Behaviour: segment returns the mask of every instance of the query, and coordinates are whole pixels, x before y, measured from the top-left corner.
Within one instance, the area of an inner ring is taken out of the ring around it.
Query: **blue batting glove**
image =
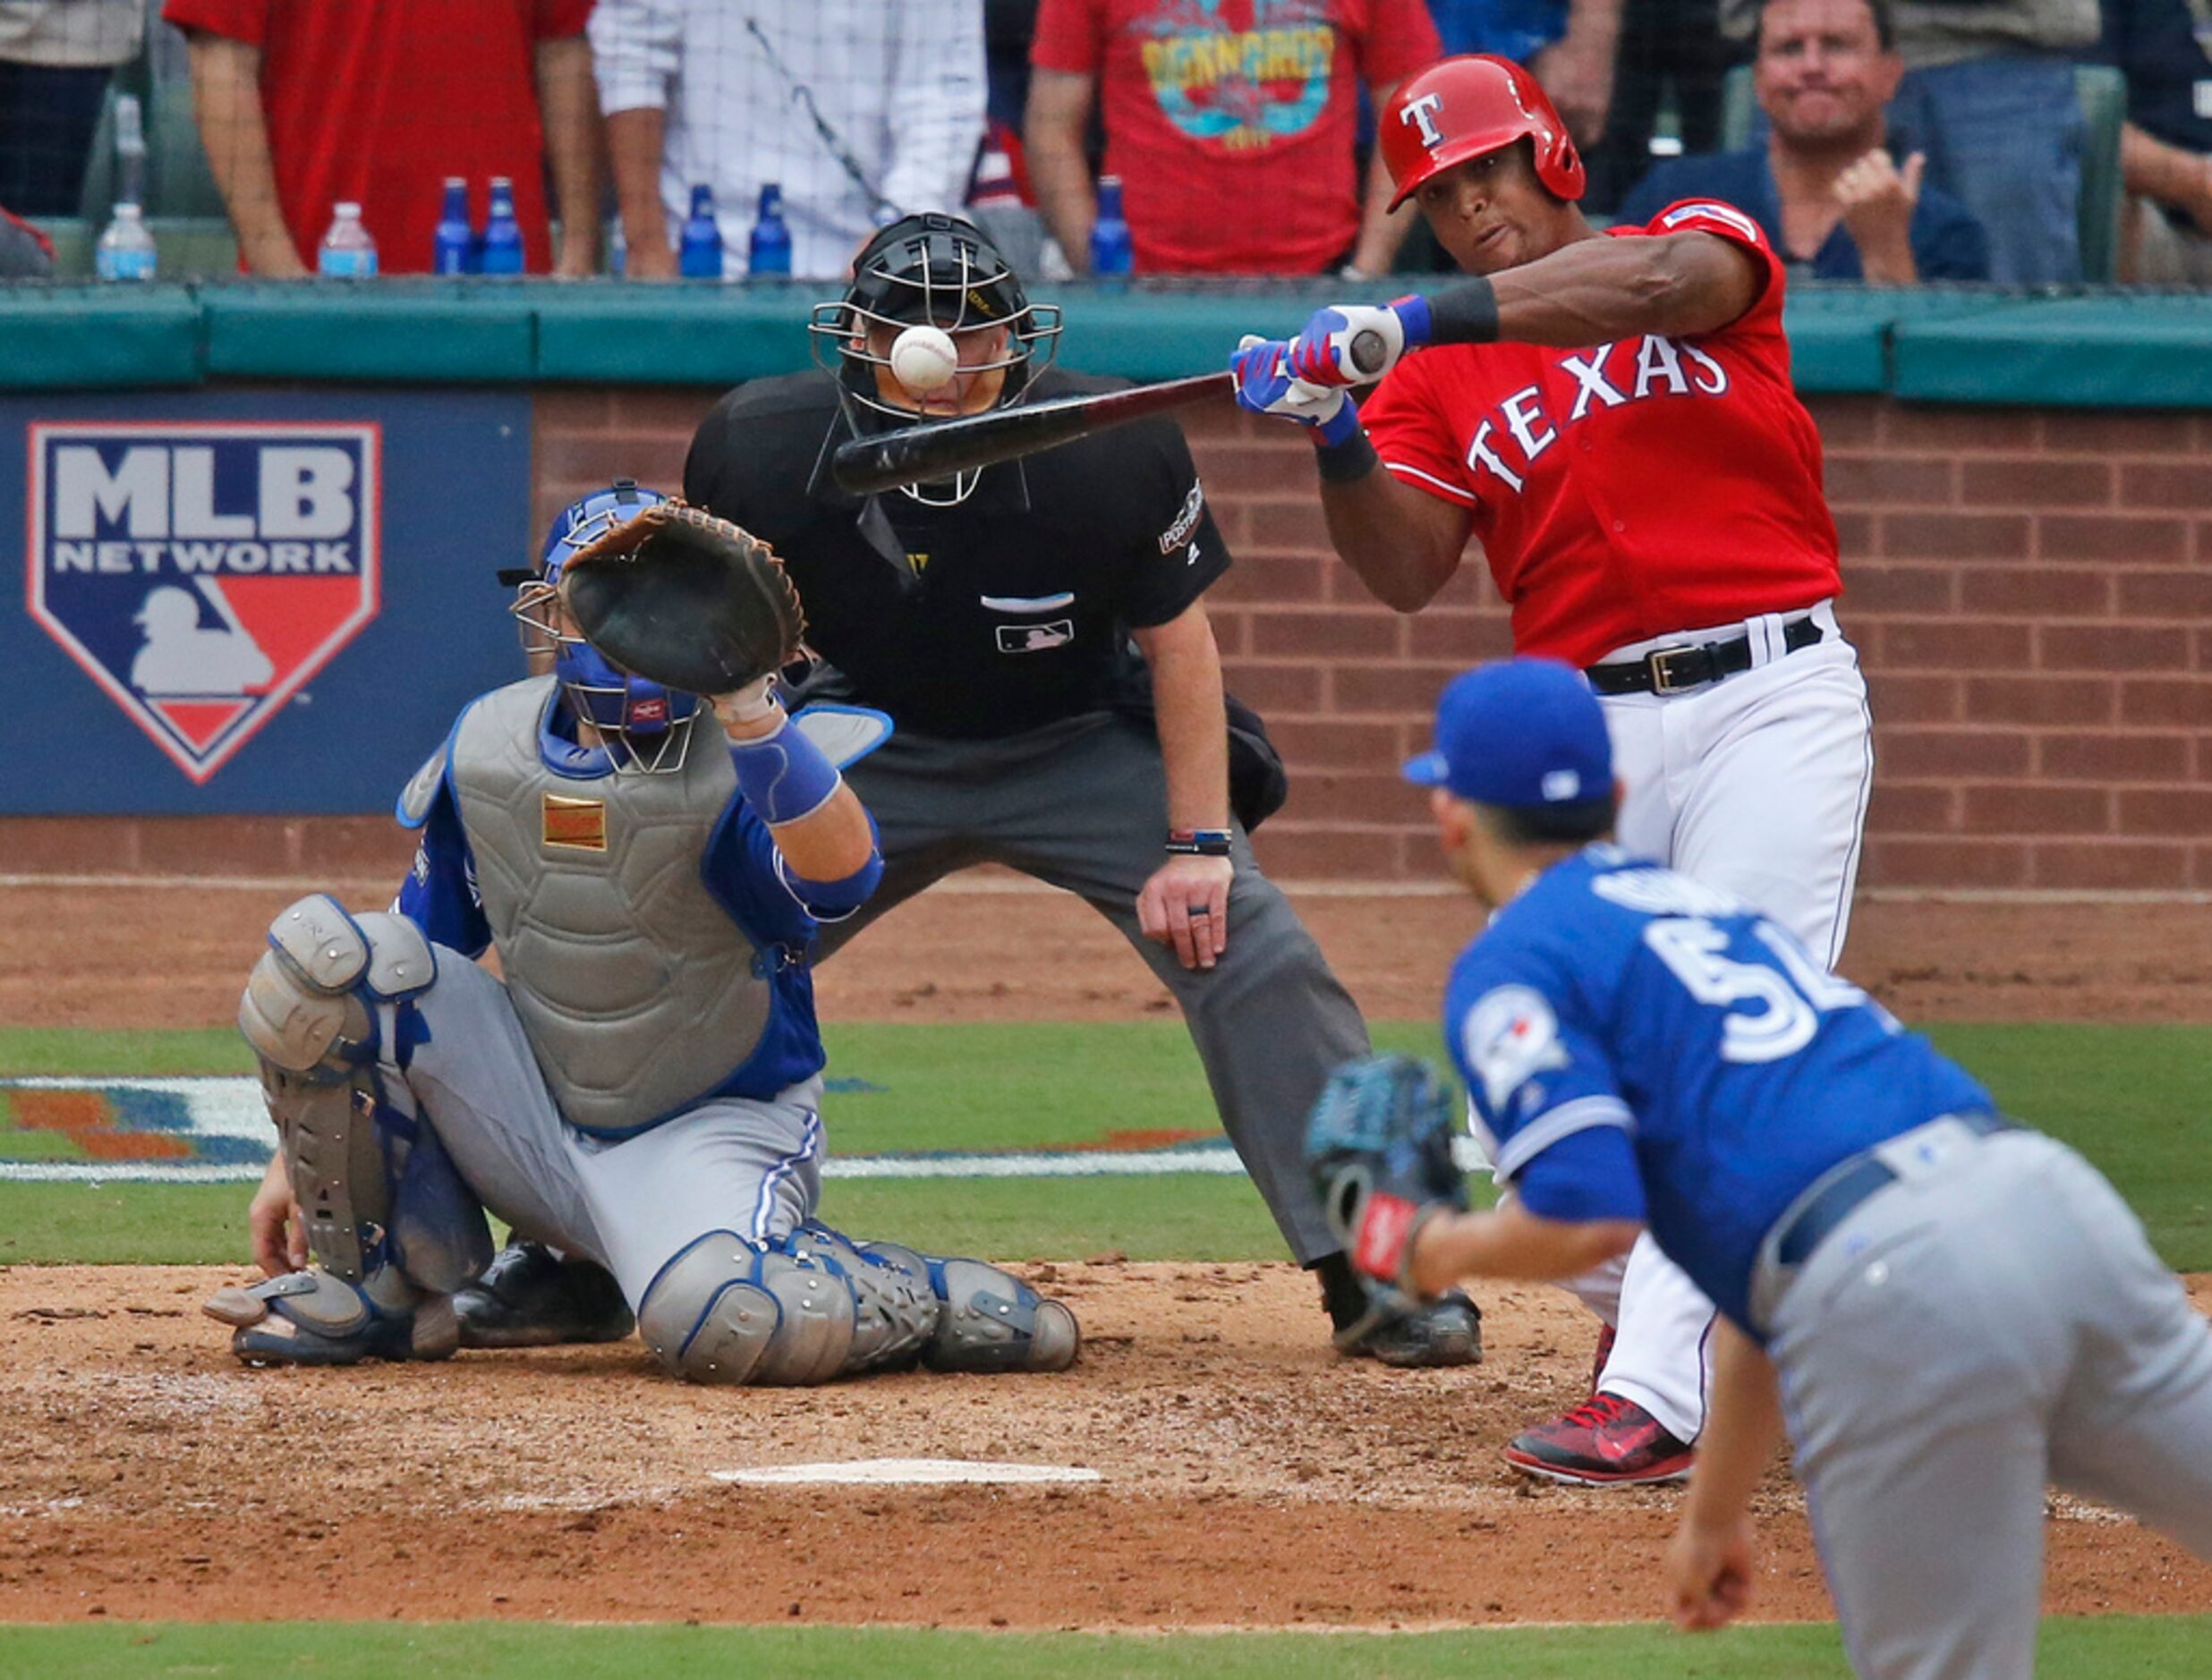
[[[1295,378],[1288,368],[1288,344],[1247,335],[1229,362],[1238,380],[1237,399],[1240,406],[1252,412],[1288,418],[1309,428],[1320,445],[1342,444],[1360,429],[1357,412],[1341,390]]]
[[[1382,378],[1407,350],[1427,344],[1429,321],[1425,300],[1413,295],[1387,306],[1337,305],[1316,311],[1289,348],[1289,368],[1296,377],[1314,384],[1336,386],[1365,385]]]

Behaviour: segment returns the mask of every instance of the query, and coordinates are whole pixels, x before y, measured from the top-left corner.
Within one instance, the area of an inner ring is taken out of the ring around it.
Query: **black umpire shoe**
[[[1348,1347],[1340,1344],[1341,1351],[1353,1357],[1373,1357],[1388,1365],[1402,1368],[1445,1368],[1478,1363],[1482,1357],[1479,1308],[1466,1294],[1455,1290],[1404,1313],[1381,1319]]]
[[[620,1341],[634,1333],[635,1321],[611,1273],[589,1260],[566,1259],[539,1244],[515,1241],[498,1254],[479,1279],[453,1296],[462,1348],[506,1348]]]
[[[1339,1252],[1312,1264],[1336,1332],[1338,1349],[1349,1358],[1371,1357],[1398,1368],[1445,1368],[1476,1364],[1482,1359],[1479,1309],[1462,1291],[1451,1290],[1433,1301],[1397,1312],[1383,1310]]]

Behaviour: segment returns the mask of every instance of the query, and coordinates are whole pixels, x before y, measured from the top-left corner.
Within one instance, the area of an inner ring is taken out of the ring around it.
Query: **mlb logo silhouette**
[[[29,607],[35,618],[196,784],[206,782],[377,614],[379,602],[379,427],[376,424],[160,422],[31,423],[29,429]]]

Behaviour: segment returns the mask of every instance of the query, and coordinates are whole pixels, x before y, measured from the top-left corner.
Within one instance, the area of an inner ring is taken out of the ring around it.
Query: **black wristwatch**
[[[1229,829],[1170,829],[1165,843],[1165,852],[1173,855],[1226,857],[1231,854],[1232,834]]]

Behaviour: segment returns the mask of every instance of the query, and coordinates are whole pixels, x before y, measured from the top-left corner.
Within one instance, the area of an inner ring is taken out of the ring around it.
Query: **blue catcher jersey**
[[[1514,1184],[1533,1213],[1555,1218],[1638,1218],[1718,1307],[1747,1332],[1748,1279],[1765,1235],[1802,1191],[1838,1161],[1943,1114],[1990,1108],[1987,1092],[1853,986],[1822,969],[1789,934],[1736,899],[1606,845],[1595,845],[1545,871],[1460,955],[1446,990],[1444,1031],[1501,1182]]]

